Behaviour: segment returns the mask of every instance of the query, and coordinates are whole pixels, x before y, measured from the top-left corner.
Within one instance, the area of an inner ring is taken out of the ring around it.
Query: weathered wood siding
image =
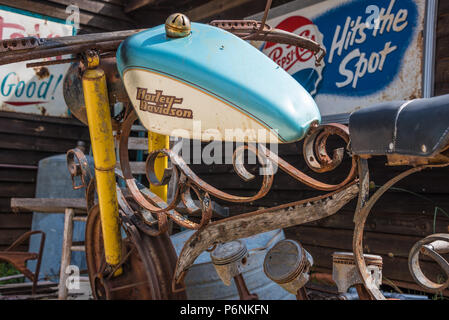
[[[71,13],[66,12],[66,8],[70,5],[75,5],[79,7],[81,33],[92,32],[102,32],[106,31],[134,29],[136,27],[134,21],[124,13],[124,6],[122,0],[0,0],[0,5],[10,6],[11,7],[24,10],[45,16],[47,16],[65,21]]]
[[[437,33],[436,56],[435,95],[449,94],[449,2],[439,0],[439,9],[438,20]]]
[[[0,112],[0,250],[11,244],[15,239],[23,233],[30,230],[32,213],[12,213],[10,206],[10,197],[24,197],[31,198],[35,196],[37,168],[39,160],[54,155],[64,153],[69,149],[75,147],[78,140],[88,143],[89,139],[88,129],[77,120],[23,114],[8,112]]]

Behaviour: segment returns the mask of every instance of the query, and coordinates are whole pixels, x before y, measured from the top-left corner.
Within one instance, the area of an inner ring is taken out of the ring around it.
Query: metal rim
[[[447,262],[444,258],[440,256],[438,252],[428,249],[427,252],[432,253],[429,256],[438,263],[445,273],[447,278],[447,279],[443,284],[439,284],[432,281],[426,277],[421,268],[419,262],[419,257],[422,250],[423,246],[430,244],[435,241],[442,241],[449,242],[449,234],[435,234],[427,237],[419,241],[415,244],[410,252],[408,260],[409,269],[412,276],[416,283],[417,283],[422,287],[434,293],[437,293],[445,289],[449,286],[449,267]]]
[[[97,204],[90,210],[86,225],[86,233],[85,237],[87,266],[93,297],[97,299],[118,300],[146,300],[175,299],[185,299],[185,292],[173,293],[171,289],[171,281],[176,262],[176,254],[167,233],[157,237],[151,237],[141,232],[133,225],[126,223],[126,237],[122,239],[123,257],[121,264],[123,271],[122,275],[114,277],[110,275],[112,270],[107,270],[105,263],[99,209]]]

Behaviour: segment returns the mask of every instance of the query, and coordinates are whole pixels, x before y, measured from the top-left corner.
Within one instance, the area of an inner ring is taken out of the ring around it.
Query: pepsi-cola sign
[[[422,32],[424,27],[425,0],[379,0],[374,2],[370,0],[328,0],[309,7],[282,15],[268,21],[271,26],[313,39],[326,48],[327,54],[321,66],[315,66],[315,59],[310,51],[287,45],[264,43],[261,50],[289,73],[309,91],[315,98],[323,115],[346,113],[381,101],[418,98],[422,96],[423,42]]]
[[[324,67],[324,63],[320,66],[315,66],[315,59],[313,53],[308,50],[299,48],[291,45],[267,43],[263,46],[263,52],[267,55],[293,76],[299,82],[313,95],[316,94],[317,88],[322,79],[322,71]],[[311,39],[319,43],[323,43],[323,36],[316,25],[306,17],[294,15],[283,20],[276,28],[291,32]]]

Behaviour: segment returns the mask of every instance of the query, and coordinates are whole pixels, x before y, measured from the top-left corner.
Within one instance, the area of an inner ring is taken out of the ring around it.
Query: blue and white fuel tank
[[[274,62],[250,44],[227,31],[208,25],[197,23],[191,23],[182,15],[173,15],[166,24],[152,28],[129,37],[120,46],[117,53],[117,65],[126,89],[141,122],[148,130],[162,134],[206,141],[211,140],[286,143],[302,139],[312,123],[321,121],[320,113],[315,102],[309,93],[285,71]],[[186,27],[183,34],[176,36],[176,24],[170,29],[170,22]]]

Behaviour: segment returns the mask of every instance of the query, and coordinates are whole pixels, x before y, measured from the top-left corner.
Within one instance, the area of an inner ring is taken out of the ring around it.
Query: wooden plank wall
[[[69,149],[75,147],[78,141],[89,142],[88,128],[75,119],[67,119],[15,113],[9,112],[0,112],[0,250],[4,249],[23,233],[30,230],[32,213],[12,213],[10,202],[10,197],[34,197],[38,162],[42,159],[54,155],[64,153]],[[27,250],[27,247],[21,248]]]
[[[124,6],[122,0],[0,0],[0,5],[8,6],[19,9],[25,10],[42,15],[47,16],[65,21],[70,14],[66,12],[66,7],[72,4],[79,6],[81,31],[78,33],[102,32],[106,31],[134,29],[136,26],[133,19],[124,13]]]
[[[440,0],[439,3],[439,9],[438,20],[437,33],[436,56],[436,64],[435,87],[435,95],[449,94],[449,23],[449,2]]]
[[[152,2],[152,4],[140,8],[134,11],[129,12],[129,16],[133,18],[140,27],[149,27],[164,23],[168,16],[176,11],[185,13],[192,21],[207,23],[215,19],[242,19],[251,15],[261,12],[265,9],[266,0],[158,0]],[[292,0],[273,0],[272,7],[276,7]],[[135,2],[130,0],[123,0],[127,3]]]

